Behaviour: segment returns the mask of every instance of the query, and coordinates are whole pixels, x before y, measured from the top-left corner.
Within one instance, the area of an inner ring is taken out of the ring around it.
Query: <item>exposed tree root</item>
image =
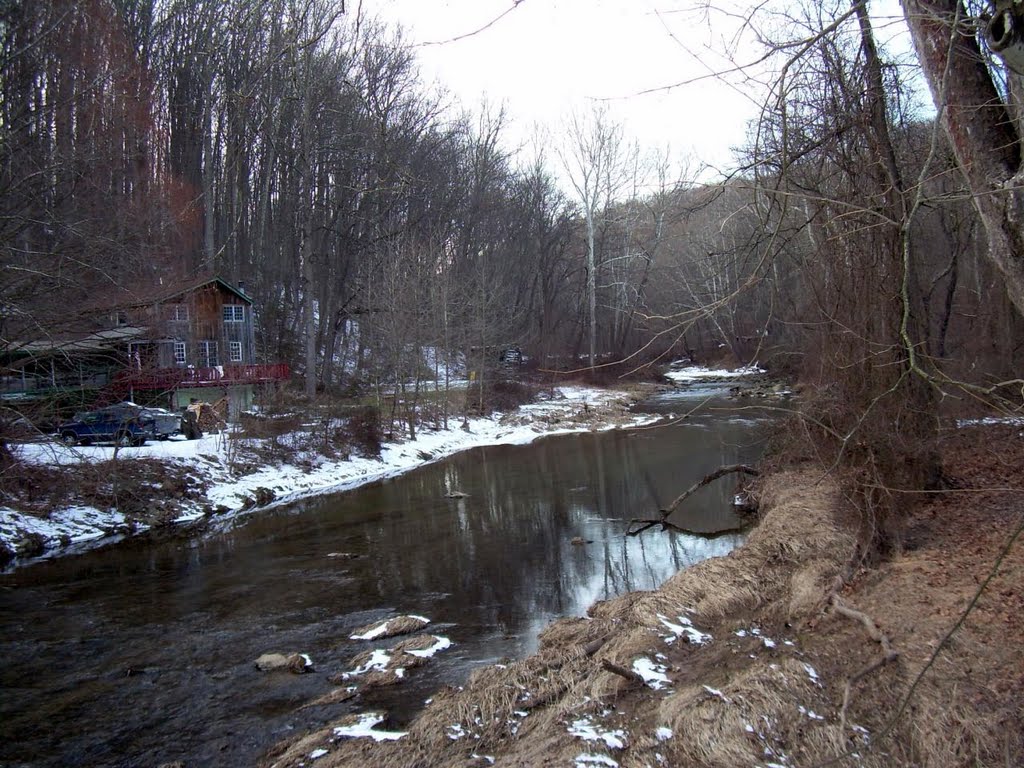
[[[601,659],[601,665],[603,669],[626,679],[632,682],[644,685],[645,681],[639,674],[614,663],[607,659]]]
[[[864,613],[851,608],[844,604],[838,595],[833,594],[830,599],[833,609],[839,614],[862,624],[871,639],[880,644],[883,655],[850,677],[845,686],[842,706],[840,714],[840,733],[845,733],[846,723],[846,718],[852,686],[885,665],[897,659],[899,654],[893,649],[887,636],[880,631],[872,619]]]

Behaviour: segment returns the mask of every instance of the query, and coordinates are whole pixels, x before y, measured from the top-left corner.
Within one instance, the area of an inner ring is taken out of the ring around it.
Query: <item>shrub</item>
[[[382,432],[380,415],[377,408],[367,405],[355,409],[349,416],[340,430],[340,436],[353,452],[358,455],[370,458],[379,458],[381,451]]]
[[[467,392],[470,411],[479,415],[483,415],[494,411],[511,411],[522,405],[532,402],[536,399],[537,389],[530,385],[515,381],[505,380],[484,383],[483,408],[480,407],[480,395],[478,385],[472,385]]]

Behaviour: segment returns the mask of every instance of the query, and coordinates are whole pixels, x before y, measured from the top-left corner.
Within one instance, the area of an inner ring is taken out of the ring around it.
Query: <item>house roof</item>
[[[175,284],[151,286],[144,290],[128,291],[130,298],[118,306],[131,307],[166,302],[183,295],[197,290],[211,284],[216,284],[233,294],[249,305],[253,305],[253,299],[247,295],[239,288],[233,285],[217,275],[206,273],[194,277],[190,279],[173,282]]]
[[[106,313],[119,309],[125,309],[149,306],[168,302],[209,285],[217,285],[236,296],[248,305],[253,305],[253,300],[240,289],[214,273],[206,272],[183,277],[164,277],[157,280],[127,281],[123,284],[109,285],[94,291],[88,300],[80,305],[79,310],[83,315],[94,315]]]

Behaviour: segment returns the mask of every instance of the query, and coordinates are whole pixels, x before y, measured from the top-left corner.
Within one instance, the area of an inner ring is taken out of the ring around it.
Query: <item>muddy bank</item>
[[[411,766],[550,765],[587,766],[700,765],[705,766],[816,765],[839,757],[848,764],[884,766],[1020,765],[1024,759],[1024,653],[1020,641],[1024,554],[1012,549],[976,610],[950,642],[943,640],[994,562],[1021,512],[1021,495],[978,493],[970,517],[977,530],[950,532],[950,518],[961,498],[945,496],[912,513],[913,547],[875,568],[853,572],[859,521],[830,478],[805,468],[769,478],[762,491],[763,522],[742,548],[679,573],[655,592],[628,594],[592,607],[587,618],[556,621],[543,633],[539,652],[525,660],[478,669],[464,689],[442,691],[402,733],[389,728],[385,713],[366,713],[280,744],[263,759],[262,766]],[[992,486],[1008,468],[1003,463],[977,477],[963,478],[961,488]],[[942,651],[921,683],[914,683],[938,647]],[[951,476],[965,449],[950,445]],[[843,580],[839,612],[828,598]],[[966,552],[951,545],[970,539]]]

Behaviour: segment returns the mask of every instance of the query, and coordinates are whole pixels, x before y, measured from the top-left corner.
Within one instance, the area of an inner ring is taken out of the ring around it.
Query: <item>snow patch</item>
[[[420,650],[411,650],[405,651],[411,655],[423,658],[430,658],[440,651],[451,647],[452,642],[448,637],[433,636],[435,641],[434,645],[426,649]]]
[[[999,425],[1024,426],[1024,417],[1008,417],[989,417],[970,419],[959,419],[956,423],[957,427],[961,428],[975,426],[992,426]]]
[[[690,619],[685,616],[681,616],[677,617],[678,624],[674,623],[662,614],[657,614],[657,618],[669,631],[671,635],[662,639],[669,643],[685,635],[689,643],[698,645],[702,645],[708,643],[713,639],[710,634],[701,632],[694,627]]]
[[[371,671],[383,671],[391,660],[391,656],[384,650],[378,649],[373,651],[369,660],[363,665],[353,670],[343,673],[342,678],[349,679],[359,676]]]
[[[375,729],[374,726],[384,721],[384,716],[378,713],[371,712],[360,715],[359,720],[354,724],[346,726],[335,727],[333,731],[335,738],[361,738],[366,737],[371,738],[378,742],[385,741],[392,741],[400,739],[407,735],[406,732],[383,731]]]
[[[641,677],[648,686],[655,690],[660,690],[666,685],[672,683],[666,674],[666,667],[655,663],[646,657],[642,657],[635,660],[632,665],[633,671]]]
[[[355,634],[350,636],[350,640],[373,640],[385,634],[387,630],[390,620],[387,620],[379,624],[362,634]]]
[[[726,702],[730,701],[722,692],[721,690],[713,688],[705,684],[702,686],[706,692],[713,696],[717,697],[721,699]]]
[[[387,634],[390,624],[398,618],[410,618],[422,622],[423,626],[429,624],[430,620],[425,617],[410,614],[402,617],[396,617],[383,621],[372,627],[362,634],[355,634],[350,636],[350,640],[371,640],[376,639]]]
[[[105,511],[89,506],[73,506],[53,510],[46,519],[20,513],[8,507],[0,508],[0,540],[12,546],[20,540],[30,536],[40,537],[47,549],[63,544],[78,544],[112,535],[128,524],[124,515],[116,511]]]
[[[665,376],[674,382],[688,382],[712,379],[729,379],[749,377],[763,374],[767,372],[756,364],[733,369],[720,369],[714,370],[701,366],[689,366],[668,371]]]
[[[585,741],[603,741],[607,749],[624,749],[626,744],[626,734],[622,729],[610,730],[605,730],[594,724],[585,718],[575,721],[568,728],[569,734]]]
[[[740,629],[735,631],[734,635],[742,638],[750,636],[755,637],[760,639],[764,647],[769,649],[773,649],[777,647],[777,643],[773,639],[763,635],[762,630],[755,626],[748,629]],[[786,641],[786,645],[793,645],[792,641]]]
[[[575,758],[575,766],[607,766],[610,768],[618,768],[619,764],[613,759],[606,755],[582,753]]]

